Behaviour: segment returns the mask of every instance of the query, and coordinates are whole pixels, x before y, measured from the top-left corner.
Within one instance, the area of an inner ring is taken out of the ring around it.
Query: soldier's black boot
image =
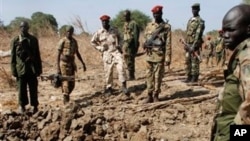
[[[112,95],[113,94],[113,90],[112,87],[107,87],[109,88],[106,88],[104,93],[108,95]]]
[[[192,79],[192,75],[188,75],[185,81],[187,83],[191,81]]]
[[[147,98],[144,102],[145,104],[148,103],[152,103],[153,102],[153,98],[152,93],[151,91],[149,94],[148,92],[148,97]]]
[[[134,80],[135,80],[135,78],[134,71],[129,70],[131,71],[129,71],[129,76],[128,80],[131,80],[129,81]]]
[[[155,92],[154,91],[153,98],[153,102],[159,102],[160,101],[159,98],[159,93]]]
[[[122,82],[122,90],[123,94],[127,95],[128,97],[129,95],[129,93],[127,87],[126,81],[124,82]]]
[[[191,81],[192,82],[198,82],[198,79],[199,75],[193,75]]]

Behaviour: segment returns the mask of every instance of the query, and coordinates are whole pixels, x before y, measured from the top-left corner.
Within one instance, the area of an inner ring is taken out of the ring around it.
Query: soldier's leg
[[[187,77],[185,82],[190,82],[192,77],[191,74],[191,56],[189,52],[186,52],[185,57],[185,69]]]
[[[152,96],[154,89],[154,79],[155,81],[154,76],[154,63],[152,62],[148,62],[147,60],[146,65],[146,73],[147,81],[146,79],[147,87],[147,92],[148,96],[145,102],[145,103],[149,103],[153,102],[153,98]]]
[[[118,73],[118,79],[122,84],[122,92],[127,95],[128,94],[129,94],[127,87],[126,80],[126,70],[125,72],[124,64],[122,60],[122,56],[121,58],[119,54],[118,56],[117,54],[115,62],[117,71]]]
[[[17,82],[18,94],[18,102],[20,107],[18,108],[20,108],[20,112],[25,112],[25,107],[28,103],[27,88],[27,79],[24,75],[23,77],[17,77],[17,81],[15,82]]]
[[[128,56],[130,56],[128,62],[128,68],[129,76],[129,80],[134,80],[135,78],[135,74],[134,76],[135,70],[135,58],[133,54],[132,53]]]
[[[165,69],[164,64],[164,62],[160,62],[156,64],[154,72],[155,80],[154,90],[153,95],[154,102],[158,102],[159,101],[159,97],[158,97],[161,91],[161,87],[162,81],[164,74],[164,67]]]
[[[200,62],[197,57],[193,56],[192,55],[191,62],[191,67],[192,65],[191,72],[192,78],[191,82],[197,82],[198,80],[200,68]]]
[[[62,85],[61,85],[63,96],[63,103],[65,104],[69,102],[70,100],[70,95],[69,97],[70,91],[70,86],[69,81],[64,80],[63,82],[62,80]],[[61,75],[67,77],[65,76],[69,76],[72,72],[72,71],[74,68],[72,66],[70,62],[65,62],[61,61],[60,63]]]
[[[38,109],[37,108],[39,103],[38,98],[38,81],[36,76],[34,75],[30,75],[29,79],[28,80],[29,89],[30,95],[29,93],[30,98],[30,102],[31,106],[35,107],[34,108],[33,111],[34,113],[37,112]]]
[[[105,80],[105,86],[106,84],[105,89],[105,93],[108,92],[106,93],[112,94],[113,79],[113,70],[114,62],[108,63],[104,62],[104,66]]]

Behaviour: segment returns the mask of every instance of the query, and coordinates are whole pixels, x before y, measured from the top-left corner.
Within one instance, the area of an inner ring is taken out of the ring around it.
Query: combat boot
[[[113,90],[112,87],[109,87],[105,89],[104,93],[108,95],[112,95],[113,94]]]
[[[122,82],[122,90],[123,94],[127,95],[128,97],[129,95],[129,93],[127,87],[126,81],[124,82]]]
[[[24,114],[26,110],[25,106],[19,106],[19,112],[22,114]]]
[[[192,79],[192,75],[188,75],[185,81],[183,81],[187,83],[190,82]]]
[[[159,93],[155,92],[154,91],[153,98],[154,103],[155,102],[159,102],[160,101],[159,98]]]
[[[150,92],[149,94],[148,92],[148,97],[147,98],[144,102],[145,104],[148,103],[152,103],[153,101],[152,92]]]

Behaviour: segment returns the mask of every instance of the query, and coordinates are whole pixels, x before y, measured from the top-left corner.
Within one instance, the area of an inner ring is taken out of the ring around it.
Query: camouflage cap
[[[200,7],[200,4],[199,3],[195,3],[191,6],[193,10],[194,9],[198,9],[199,11]]]
[[[66,26],[66,31],[74,31],[74,27],[70,25]]]

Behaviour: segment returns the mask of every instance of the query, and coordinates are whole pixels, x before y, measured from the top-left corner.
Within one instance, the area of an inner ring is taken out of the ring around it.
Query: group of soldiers
[[[202,50],[203,54],[203,56],[205,59],[205,64],[207,68],[217,66],[215,67],[222,68],[226,65],[226,59],[228,55],[227,52],[228,52],[226,48],[223,44],[223,39],[222,34],[223,36],[223,32],[222,30],[218,30],[218,37],[214,39],[210,36],[207,36],[206,39],[205,43]],[[217,62],[214,62],[215,61]]]
[[[222,40],[224,46],[233,52],[230,58],[225,71],[225,82],[224,87],[218,98],[218,112],[215,117],[214,124],[211,136],[212,141],[229,141],[229,126],[233,124],[250,124],[249,116],[250,109],[249,105],[250,83],[249,75],[250,69],[250,6],[242,4],[234,7],[227,12],[223,19],[220,35],[221,39],[216,41],[220,42]],[[113,94],[113,68],[117,67],[118,79],[121,83],[123,95],[130,96],[129,92],[127,88],[127,80],[135,80],[135,57],[138,50],[140,30],[136,22],[130,18],[131,14],[129,10],[125,10],[124,15],[125,21],[123,31],[123,37],[120,37],[119,31],[109,24],[110,16],[104,15],[100,17],[102,27],[95,32],[90,42],[96,50],[100,52],[102,56],[105,74],[105,93]],[[17,79],[19,105],[20,111],[25,112],[25,106],[29,103],[27,89],[27,84],[29,88],[30,103],[33,108],[34,113],[38,111],[38,101],[37,88],[38,84],[37,77],[42,74],[42,65],[38,42],[37,38],[28,33],[29,25],[25,21],[20,24],[20,34],[13,39],[11,43],[11,69],[12,75]],[[165,67],[171,64],[172,49],[171,46],[171,25],[162,19],[162,12],[163,6],[157,5],[151,9],[154,20],[147,24],[144,34],[144,41],[142,46],[146,54],[146,68],[147,96],[145,103],[158,102],[161,91],[161,85]],[[200,66],[200,49],[202,45],[202,38],[205,27],[205,21],[199,16],[200,4],[197,3],[191,6],[193,15],[187,23],[186,37],[184,43],[186,47],[186,66],[187,82],[194,82],[198,81]],[[83,67],[83,71],[86,71],[86,66],[79,52],[77,42],[73,37],[74,27],[68,26],[66,30],[66,36],[58,42],[57,73],[63,76],[74,76],[76,71],[75,54],[80,61]],[[70,99],[70,95],[73,90],[76,82],[65,80],[60,84],[64,99],[64,103],[68,103]],[[222,52],[216,49],[216,53],[219,58],[223,56]],[[212,50],[211,44],[206,46]],[[125,72],[128,71],[128,79]],[[121,44],[120,40],[123,40],[123,44]],[[207,53],[210,56],[212,52]]]

